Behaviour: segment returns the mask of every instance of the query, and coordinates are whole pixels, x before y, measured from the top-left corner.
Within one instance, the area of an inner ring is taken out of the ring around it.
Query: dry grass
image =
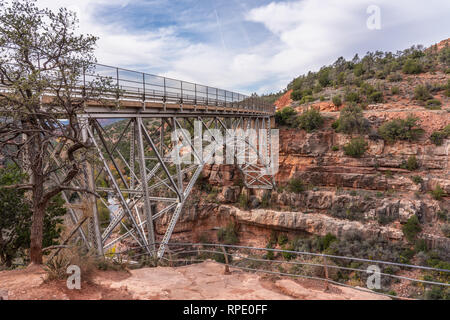
[[[66,269],[71,265],[77,265],[80,269],[83,281],[92,282],[93,276],[97,270],[108,270],[121,271],[126,270],[126,265],[122,263],[113,261],[114,260],[96,256],[95,252],[91,251],[86,251],[83,247],[75,246],[63,250],[56,256],[51,261],[47,261],[44,268],[47,273],[46,282],[65,279],[69,276]]]

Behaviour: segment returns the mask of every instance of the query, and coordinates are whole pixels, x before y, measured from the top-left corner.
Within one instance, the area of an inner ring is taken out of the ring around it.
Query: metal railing
[[[271,115],[275,113],[275,106],[269,103],[262,98],[257,96],[249,96],[235,92],[190,82],[170,78],[102,64],[94,63],[87,71],[83,70],[79,79],[76,80],[76,88],[79,95],[83,95],[83,88],[86,88],[89,83],[100,79],[107,80],[110,86],[110,91],[106,90],[104,97],[112,99],[185,105],[202,106],[222,108],[229,111],[235,111],[239,109],[267,115]],[[42,74],[49,78],[58,81],[57,70],[46,70]],[[10,62],[3,65],[14,66],[18,64]],[[0,89],[5,90],[6,88],[0,84]],[[12,70],[16,71],[13,66]]]
[[[84,85],[88,82],[99,78],[108,80],[116,87],[119,97],[124,99],[154,102],[217,107],[222,107],[228,109],[242,109],[251,110],[256,112],[275,113],[275,107],[267,102],[262,97],[244,95],[239,93],[195,83],[174,79],[141,72],[99,64],[95,64],[95,69],[91,72],[83,74],[83,79]]]
[[[301,278],[313,279],[341,286],[350,287],[354,289],[400,299],[408,297],[397,296],[383,292],[352,286],[346,284],[332,279],[328,275],[330,270],[334,269],[338,270],[354,272],[362,274],[368,274],[367,269],[339,265],[332,261],[354,261],[374,265],[388,266],[381,268],[380,276],[387,277],[398,280],[408,281],[412,283],[422,284],[424,286],[433,286],[450,287],[450,282],[441,282],[434,279],[431,280],[425,277],[422,279],[409,276],[395,274],[391,272],[387,271],[387,267],[394,266],[399,267],[403,270],[420,270],[426,272],[434,272],[440,275],[450,276],[450,270],[402,263],[343,256],[269,248],[262,248],[246,246],[218,244],[204,243],[168,243],[169,248],[166,255],[160,259],[170,264],[177,263],[191,264],[205,261],[213,255],[217,257],[224,256],[223,262],[215,261],[226,265],[226,268],[235,268],[255,272]],[[275,271],[271,267],[275,264],[281,265],[283,264],[295,266],[306,266],[323,268],[323,277],[305,274],[289,272]],[[114,252],[113,257],[121,259],[125,257],[136,264],[140,264],[136,261],[144,256],[148,256],[148,252],[142,253],[135,253],[135,249],[141,249],[137,247],[132,247],[120,252]],[[290,260],[280,259],[268,259],[265,255],[259,256],[258,253],[267,253],[269,252],[294,255]],[[310,258],[314,257],[322,259],[322,263],[315,261],[312,262],[306,258]],[[239,262],[246,261],[256,263],[259,267],[250,264],[250,266]],[[220,248],[220,250],[215,250],[215,248]],[[246,250],[246,254],[241,252]],[[231,261],[231,258],[236,258]]]

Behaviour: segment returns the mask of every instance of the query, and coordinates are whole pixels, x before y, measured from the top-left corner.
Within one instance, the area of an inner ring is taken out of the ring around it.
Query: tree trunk
[[[43,187],[42,177],[39,173],[38,175],[33,174],[33,180],[34,184],[32,197],[33,207],[32,223],[31,227],[30,240],[30,259],[32,263],[37,264],[42,264],[42,251],[43,231],[43,227],[45,212],[45,206],[41,202],[43,195],[44,188]]]
[[[42,252],[43,230],[43,225],[45,212],[45,208],[41,206],[35,206],[33,211],[31,231],[30,240],[30,258],[32,263],[37,264],[42,264]]]
[[[32,209],[33,211],[30,238],[30,257],[31,263],[38,264],[42,264],[42,252],[43,232],[43,228],[46,204],[42,202],[44,194],[44,180],[42,158],[41,150],[43,150],[42,141],[39,134],[31,138],[31,143],[29,146],[29,156],[31,167],[31,182],[33,186],[32,189]]]

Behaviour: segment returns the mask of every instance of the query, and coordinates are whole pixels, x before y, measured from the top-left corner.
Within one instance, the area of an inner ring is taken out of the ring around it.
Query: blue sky
[[[256,92],[261,93],[274,92],[286,87],[287,83],[295,77],[311,70],[318,70],[322,65],[332,63],[340,56],[351,59],[356,52],[362,55],[371,50],[397,51],[415,44],[430,45],[450,37],[450,0],[301,0],[293,1],[241,0],[182,0],[178,1],[158,0],[38,0],[39,5],[55,9],[61,5],[77,12],[80,22],[80,32],[91,33],[100,37],[96,53],[99,62],[200,83],[246,93]],[[366,10],[371,4],[380,7],[381,30],[370,30],[365,23],[370,15]]]

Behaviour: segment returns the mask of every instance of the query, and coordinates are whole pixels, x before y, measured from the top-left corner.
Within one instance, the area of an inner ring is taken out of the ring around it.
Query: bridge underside
[[[241,173],[244,185],[248,188],[258,188],[271,189],[273,185],[273,178],[270,172],[271,160],[271,118],[263,113],[225,112],[212,108],[207,110],[172,108],[142,108],[124,107],[114,111],[109,106],[88,106],[89,113],[80,116],[85,122],[85,134],[95,147],[95,161],[88,167],[86,184],[90,184],[101,197],[95,201],[93,196],[88,196],[93,204],[93,212],[87,237],[80,228],[79,234],[88,247],[94,248],[103,255],[124,247],[125,243],[139,246],[152,256],[162,257],[184,205],[203,169],[206,164],[222,162],[229,154],[233,154],[234,163]],[[155,235],[155,222],[162,218],[169,222],[167,229],[162,237]],[[248,133],[251,129],[256,136],[227,136],[230,130],[241,130]],[[106,119],[119,121],[113,127],[102,125]],[[196,130],[200,130],[206,140],[195,135]],[[72,212],[74,225],[79,219],[76,213]],[[185,154],[186,150],[190,152],[189,161]],[[217,139],[218,133],[223,139]]]

